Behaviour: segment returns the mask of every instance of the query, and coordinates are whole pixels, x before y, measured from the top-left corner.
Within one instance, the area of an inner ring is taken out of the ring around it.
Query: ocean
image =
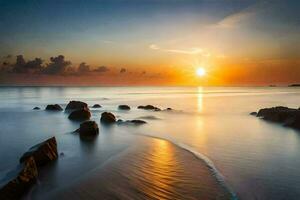
[[[94,177],[100,176],[98,172],[102,170],[101,176],[107,175],[101,178],[109,182],[111,177],[111,185],[101,185],[105,188],[114,188],[115,193],[124,194],[123,199],[177,199],[196,199],[202,195],[199,191],[211,191],[201,199],[212,199],[217,191],[221,191],[218,199],[227,198],[229,193],[231,199],[300,199],[300,132],[286,127],[259,119],[248,114],[261,108],[281,105],[296,108],[300,106],[300,88],[294,87],[0,87],[0,178],[17,165],[20,157],[28,148],[54,135],[58,142],[58,151],[63,154],[53,166],[45,167],[41,174],[40,181],[26,197],[28,199],[41,199],[66,191],[71,195],[80,193],[79,185]],[[78,136],[71,133],[79,127],[79,123],[70,121],[66,112],[48,112],[44,110],[47,104],[59,104],[64,108],[70,100],[78,100],[86,102],[91,106],[96,103],[102,105],[102,108],[96,109],[91,108],[92,118],[100,127],[100,134],[95,140],[88,142],[81,141]],[[105,110],[114,113],[119,120],[144,119],[148,124],[137,126],[115,125],[111,127],[100,126],[100,116]],[[137,105],[153,105],[163,109],[170,107],[173,111],[163,111],[157,112],[137,109]],[[118,110],[119,104],[127,104],[132,108],[128,111]],[[209,174],[196,170],[204,165],[208,168]],[[38,105],[42,110],[31,110]],[[118,174],[118,185],[113,181]],[[133,184],[131,188],[124,182]],[[109,193],[104,188],[102,194]],[[198,184],[202,182],[209,182],[205,185]]]

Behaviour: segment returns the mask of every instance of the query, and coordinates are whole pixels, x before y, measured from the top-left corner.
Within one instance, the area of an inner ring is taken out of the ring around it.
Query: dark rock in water
[[[148,123],[142,120],[137,119],[135,120],[127,120],[125,121],[120,119],[116,121],[118,122],[117,123],[120,125],[141,125],[146,123]]]
[[[67,117],[71,120],[78,121],[82,121],[90,119],[91,115],[90,111],[86,109],[82,109],[80,110],[76,110],[70,113],[69,117]]]
[[[91,136],[95,136],[99,134],[99,129],[97,123],[94,121],[87,121],[85,122],[84,122],[80,124],[79,133],[81,137]]]
[[[172,108],[168,108],[165,110],[169,111],[174,110]]]
[[[108,112],[103,112],[101,116],[100,122],[106,124],[111,124],[116,122],[116,118],[112,113]]]
[[[67,105],[65,109],[66,111],[79,110],[85,109],[88,110],[88,105],[86,103],[79,101],[70,101]]]
[[[50,111],[62,111],[63,109],[60,105],[56,104],[49,104],[51,105],[47,105],[45,110]]]
[[[98,104],[95,104],[91,107],[94,108],[101,108],[102,106]]]
[[[300,84],[290,84],[292,85],[288,85],[288,87],[300,87]]]
[[[33,110],[40,110],[40,107],[34,107]]]
[[[130,120],[129,122],[136,125],[146,124],[147,122],[146,121],[135,119],[137,120]]]
[[[7,174],[7,176],[3,179],[5,180],[0,180],[0,199],[3,200],[14,200],[21,199],[24,194],[29,190],[32,185],[36,183],[38,172],[35,160],[32,156],[30,156],[23,162],[13,171]]]
[[[256,116],[257,114],[257,112],[251,112],[250,115]]]
[[[119,104],[118,109],[123,110],[130,110],[130,107],[127,105],[120,105]]]
[[[33,157],[37,166],[38,167],[42,166],[52,161],[57,159],[58,155],[57,149],[57,145],[55,137],[53,137],[49,139],[30,148],[28,152],[24,153],[22,157],[20,159],[20,163],[21,163],[25,162],[28,158]]]
[[[285,126],[291,127],[293,128],[300,129],[300,110],[286,107],[278,106],[280,107],[276,107],[260,109],[258,113],[257,112],[257,117],[260,117],[266,120],[281,123]]]
[[[157,111],[161,111],[161,109],[152,105],[148,105],[144,106],[138,106],[138,109],[151,110]]]

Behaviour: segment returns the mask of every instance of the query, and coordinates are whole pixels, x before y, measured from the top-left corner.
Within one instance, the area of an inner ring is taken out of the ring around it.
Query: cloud
[[[43,72],[47,74],[62,74],[66,71],[67,67],[71,65],[71,62],[69,61],[65,61],[65,57],[62,55],[60,55],[56,57],[51,57],[50,60],[51,62],[45,67]]]
[[[42,70],[42,64],[43,62],[41,58],[36,58],[33,60],[29,60],[27,63],[25,60],[23,56],[24,55],[18,55],[15,63],[12,69],[13,72],[18,73],[31,73],[38,72]]]
[[[81,62],[83,63],[79,63],[81,64],[79,65],[77,70],[79,74],[80,73],[81,74],[82,73],[86,73],[90,72],[90,66],[88,65],[84,62]]]
[[[109,68],[105,66],[99,66],[101,67],[98,67],[92,71],[102,73],[109,71]]]
[[[121,75],[123,73],[126,73],[127,70],[125,68],[121,68],[120,71]]]
[[[157,50],[171,53],[183,54],[196,55],[200,55],[205,57],[209,57],[210,55],[210,53],[206,51],[201,48],[197,47],[185,49],[167,49],[161,48],[157,45],[155,44],[151,44],[150,43],[149,48],[153,50]]]

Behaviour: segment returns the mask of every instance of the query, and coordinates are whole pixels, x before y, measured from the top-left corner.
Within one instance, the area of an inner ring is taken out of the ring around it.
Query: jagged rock
[[[276,107],[260,109],[258,113],[257,112],[257,117],[260,117],[266,120],[267,120],[283,124],[285,126],[300,129],[300,110],[286,107],[285,107],[280,106]]]
[[[33,110],[40,110],[40,107],[34,107]]]
[[[130,110],[130,107],[127,105],[120,105],[119,104],[118,109],[123,110]]]
[[[87,121],[85,122],[84,122],[80,124],[79,133],[81,137],[91,136],[95,136],[99,134],[99,129],[97,123],[94,121]]]
[[[88,110],[88,105],[86,103],[79,101],[70,101],[67,105],[65,109],[66,111],[79,110],[85,109]]]
[[[51,105],[47,105],[46,108],[47,111],[62,111],[63,109],[60,105],[56,104],[49,104]]]
[[[103,112],[101,116],[101,120],[100,118],[101,123],[107,124],[111,124],[116,122],[116,118],[112,113],[108,112]]]
[[[85,109],[80,109],[82,110],[76,110],[70,113],[69,117],[67,117],[71,120],[78,121],[82,121],[90,119],[91,115],[90,111]]]
[[[32,185],[36,183],[38,172],[36,164],[34,157],[30,156],[31,157],[28,157],[21,163],[19,165],[14,171],[8,173],[6,177],[2,180],[0,182],[0,199],[3,200],[14,200],[21,199],[23,195],[27,192]]]
[[[42,166],[52,161],[57,159],[58,155],[57,149],[57,145],[55,137],[53,137],[49,139],[32,147],[25,153],[23,155],[20,159],[20,163],[22,163],[26,161],[29,157],[33,157],[37,166],[38,167]]]
[[[94,108],[101,108],[101,105],[97,104],[95,104],[91,107]]]

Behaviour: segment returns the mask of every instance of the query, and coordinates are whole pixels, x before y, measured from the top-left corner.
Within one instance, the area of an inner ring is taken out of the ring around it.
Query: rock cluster
[[[275,122],[280,123],[285,126],[291,127],[293,128],[300,129],[300,110],[298,109],[291,108],[280,106],[276,107],[260,109],[256,116],[259,117],[260,117],[266,120]]]

